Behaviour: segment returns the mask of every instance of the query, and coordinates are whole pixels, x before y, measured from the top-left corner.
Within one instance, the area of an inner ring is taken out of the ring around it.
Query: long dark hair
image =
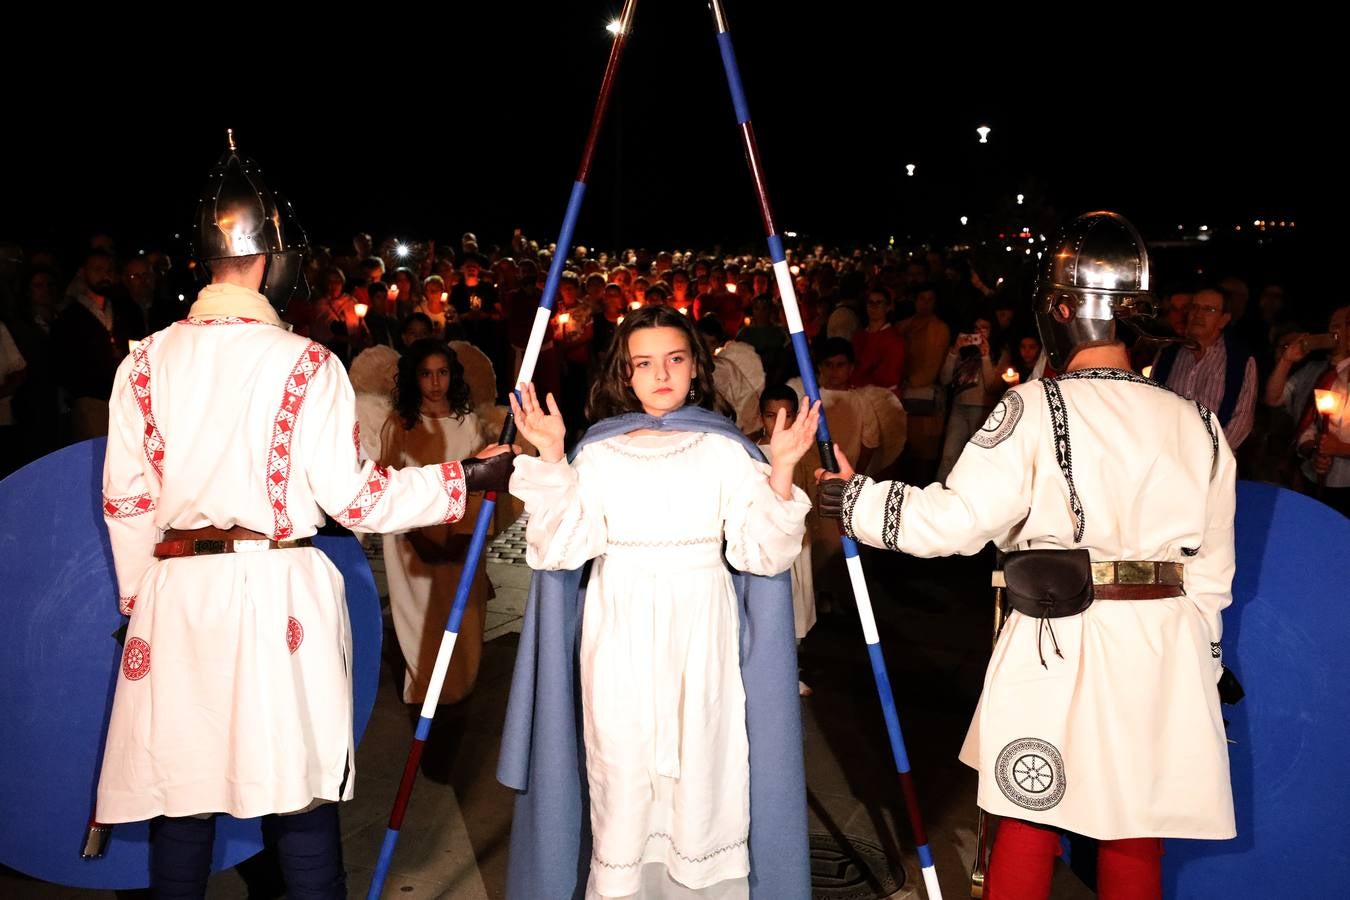
[[[441,340],[429,338],[413,342],[400,359],[395,394],[395,407],[407,431],[415,428],[420,419],[420,409],[422,398],[418,381],[418,368],[429,357],[440,355],[447,359],[451,377],[447,398],[451,412],[457,418],[462,418],[471,409],[469,387],[464,378],[464,369],[453,350]]]
[[[686,403],[727,414],[729,410],[715,390],[713,379],[713,357],[688,318],[670,306],[646,306],[627,314],[618,327],[609,351],[591,388],[585,415],[592,422],[629,412],[644,410],[630,384],[633,370],[628,344],[630,335],[638,329],[664,327],[677,329],[686,337],[694,363],[694,377],[691,383],[692,396]]]

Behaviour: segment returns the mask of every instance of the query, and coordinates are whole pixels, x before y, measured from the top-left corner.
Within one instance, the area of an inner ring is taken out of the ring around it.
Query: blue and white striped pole
[[[755,136],[724,9],[721,0],[711,0],[719,46],[735,113],[759,203],[776,280],[778,285],[795,355],[809,402],[819,400],[819,394],[793,282],[782,241],[775,225]],[[913,831],[929,900],[941,900],[941,893],[911,774],[908,758],[871,603],[856,543],[841,532],[843,552],[856,602],[911,827]],[[823,466],[832,473],[839,470],[823,409],[818,426],[817,440]]]
[[[367,896],[368,900],[378,900],[382,892],[416,777],[418,768],[458,636],[464,611],[486,542],[496,503],[496,492],[487,492],[480,507],[453,604],[440,645],[411,747]],[[626,0],[611,47],[609,58],[578,171],[570,196],[536,317],[515,383],[520,384],[531,381],[549,326],[558,286],[583,199],[598,137],[638,0]],[[514,420],[509,414],[498,443],[512,443],[515,437]]]

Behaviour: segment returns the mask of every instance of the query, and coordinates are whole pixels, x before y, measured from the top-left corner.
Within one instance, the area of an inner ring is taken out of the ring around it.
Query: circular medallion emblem
[[[1011,802],[1023,808],[1036,811],[1049,809],[1057,805],[1064,795],[1066,784],[1063,760],[1057,748],[1042,739],[1024,738],[1009,743],[999,754],[996,764],[996,780],[1001,791]]]
[[[1024,402],[1016,391],[1009,390],[1003,396],[990,414],[983,426],[971,437],[971,442],[985,449],[993,448],[1010,436],[1023,415]]]
[[[132,682],[142,679],[150,672],[151,650],[149,644],[140,638],[130,638],[125,645],[122,664],[122,670],[125,677]]]
[[[292,654],[296,651],[303,641],[304,635],[304,630],[302,626],[295,617],[289,617],[288,622],[286,638],[289,650]]]

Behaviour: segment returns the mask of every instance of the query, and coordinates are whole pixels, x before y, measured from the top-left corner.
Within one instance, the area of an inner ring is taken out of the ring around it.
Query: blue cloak
[[[584,897],[591,859],[591,838],[580,698],[578,652],[587,565],[571,571],[536,571],[532,579],[507,710],[497,774],[499,782],[516,790],[507,879],[507,896],[513,900],[570,900]],[[745,691],[750,763],[749,883],[751,900],[809,900],[810,878],[803,754],[790,572],[769,578],[732,572],[740,613],[740,667]],[[575,447],[574,456],[591,443],[641,429],[716,433],[741,444],[753,458],[763,461],[762,453],[724,417],[698,407],[685,407],[659,418],[633,412],[595,424]]]

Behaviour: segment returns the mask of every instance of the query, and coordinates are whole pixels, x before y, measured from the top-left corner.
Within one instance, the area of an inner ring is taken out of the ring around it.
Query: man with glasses
[[[1153,367],[1152,378],[1182,396],[1200,403],[1217,414],[1230,447],[1236,451],[1252,430],[1258,379],[1255,359],[1226,329],[1231,319],[1225,295],[1219,287],[1205,287],[1195,292],[1186,310],[1184,337],[1187,345],[1172,345],[1161,351]]]

